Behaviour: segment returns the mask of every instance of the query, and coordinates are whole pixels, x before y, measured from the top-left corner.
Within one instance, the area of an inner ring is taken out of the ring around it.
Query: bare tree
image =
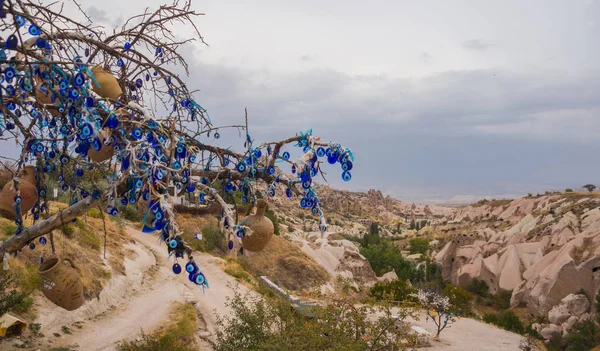
[[[145,232],[159,232],[169,251],[179,258],[187,257],[190,264],[195,265],[191,250],[181,238],[168,191],[170,185],[176,186],[177,192],[190,194],[199,200],[218,203],[223,209],[222,224],[230,249],[241,247],[241,237],[252,235],[250,228],[237,224],[237,215],[224,199],[236,192],[241,193],[243,202],[254,203],[257,184],[266,184],[269,198],[280,188],[289,197],[297,197],[302,207],[321,217],[321,230],[326,231],[326,223],[314,185],[314,178],[322,172],[319,159],[326,158],[330,164],[340,163],[344,180],[350,180],[353,158],[351,151],[338,144],[323,142],[310,131],[277,141],[258,143],[249,134],[247,111],[239,125],[216,126],[204,108],[194,98],[190,85],[177,72],[189,74],[189,66],[179,52],[180,46],[194,41],[205,43],[193,20],[202,15],[191,8],[191,1],[173,3],[132,17],[110,31],[93,23],[76,2],[43,4],[27,0],[6,0],[0,9],[0,29],[7,35],[0,43],[0,62],[2,66],[0,120],[0,140],[12,142],[22,151],[17,159],[1,158],[0,162],[15,175],[11,181],[12,207],[18,228],[15,235],[0,244],[0,258],[6,253],[16,254],[32,241],[102,204],[110,215],[117,215],[119,204],[143,204]],[[26,165],[34,165],[39,199],[29,212],[21,209],[22,182],[16,176]],[[72,199],[69,207],[54,214],[49,213],[48,180],[56,182]],[[237,129],[244,146],[238,151],[213,145],[223,129]],[[194,37],[179,39],[172,27],[181,23],[192,30]],[[93,178],[88,187],[77,178],[88,172],[105,175]],[[299,147],[303,155],[295,160],[285,148],[291,146]],[[294,167],[295,175],[290,177],[279,168],[278,164]],[[79,11],[84,21],[78,21],[66,12],[70,9]],[[33,217],[33,225],[25,227],[24,218]]]

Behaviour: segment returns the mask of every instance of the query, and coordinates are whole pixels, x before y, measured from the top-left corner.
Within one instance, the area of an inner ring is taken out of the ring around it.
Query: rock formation
[[[483,279],[493,292],[501,290],[512,291],[511,306],[525,304],[533,314],[546,315],[550,312],[555,323],[545,327],[545,335],[555,331],[557,325],[573,322],[572,316],[579,316],[580,310],[574,311],[572,305],[560,307],[564,299],[582,290],[589,296],[595,296],[600,286],[600,198],[573,194],[534,197],[470,206],[459,210],[451,221],[454,225],[452,232],[475,232],[476,239],[471,242],[456,240],[461,235],[456,233],[435,258],[442,266],[444,278],[464,286],[473,278]]]

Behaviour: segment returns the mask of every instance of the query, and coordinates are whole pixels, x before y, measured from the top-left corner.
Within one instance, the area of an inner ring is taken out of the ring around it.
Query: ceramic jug
[[[43,262],[39,267],[38,272],[42,278],[42,292],[51,302],[69,311],[75,310],[82,306],[85,301],[83,293],[83,286],[80,278],[74,268],[75,267],[69,259],[62,259],[57,257],[53,257]]]
[[[25,166],[21,171],[18,176],[20,196],[21,198],[20,209],[22,214],[24,214],[33,208],[33,207],[38,200],[38,192],[36,187],[35,170],[35,166]],[[12,220],[16,219],[15,200],[17,193],[14,189],[10,188],[14,185],[12,180],[5,184],[0,195],[0,214],[4,217]]]
[[[253,233],[249,236],[242,237],[242,242],[244,249],[253,252],[262,251],[271,239],[274,233],[274,226],[270,219],[264,216],[268,204],[262,199],[257,200],[257,207],[256,214],[249,215],[242,220],[240,224],[250,227]]]

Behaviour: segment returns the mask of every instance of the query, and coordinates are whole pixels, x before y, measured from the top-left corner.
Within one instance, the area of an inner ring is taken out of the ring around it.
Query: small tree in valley
[[[448,297],[439,294],[431,291],[422,290],[420,289],[414,296],[417,298],[421,306],[425,309],[427,316],[426,321],[432,320],[437,327],[436,338],[439,338],[440,333],[450,324],[455,322],[456,320],[449,310],[452,306]],[[457,313],[456,318],[460,319],[460,317]]]
[[[592,184],[587,184],[582,187],[586,189],[590,192],[593,192],[596,188],[596,186]]]

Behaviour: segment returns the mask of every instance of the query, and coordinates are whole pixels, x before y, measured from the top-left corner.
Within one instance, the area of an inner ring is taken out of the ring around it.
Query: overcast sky
[[[193,45],[185,51],[191,67],[190,87],[202,90],[196,96],[217,124],[242,123],[244,107],[248,106],[253,136],[262,141],[286,137],[312,127],[314,134],[350,147],[357,157],[351,183],[341,181],[339,169],[328,166],[329,182],[336,187],[360,190],[375,188],[402,200],[430,202],[463,202],[482,197],[515,196],[600,182],[600,45],[600,1],[456,1],[365,1],[265,0],[243,1],[218,0],[193,2],[194,9],[207,15],[198,18],[196,23],[209,46]],[[109,25],[119,23],[130,15],[158,6],[163,1],[97,1],[82,0],[82,6],[95,20]]]

